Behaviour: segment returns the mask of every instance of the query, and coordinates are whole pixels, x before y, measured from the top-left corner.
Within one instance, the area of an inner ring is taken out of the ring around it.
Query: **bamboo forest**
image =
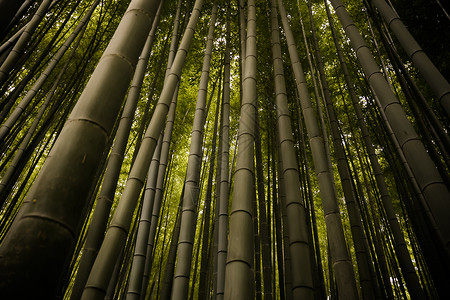
[[[210,0],[0,0],[0,299],[236,299],[450,299],[450,2],[441,0]]]

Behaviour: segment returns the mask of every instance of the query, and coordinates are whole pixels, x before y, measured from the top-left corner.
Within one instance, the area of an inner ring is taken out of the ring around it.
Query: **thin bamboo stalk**
[[[403,109],[382,75],[370,51],[344,6],[340,0],[332,0],[331,2],[350,40],[364,71],[369,84],[373,87],[374,91],[377,96],[396,137],[426,200],[432,214],[441,233],[446,247],[446,251],[450,253],[450,219],[448,213],[450,210],[450,204],[448,201],[450,194],[448,188],[444,183],[425,148],[407,117]],[[420,286],[415,285],[411,292],[420,297],[422,291]]]
[[[382,15],[389,27],[394,33],[407,54],[413,62],[438,98],[439,101],[446,114],[448,120],[450,117],[450,84],[443,76],[432,62],[407,29],[394,10],[383,0],[370,0],[380,13]]]
[[[222,147],[220,150],[221,152],[220,170],[221,174],[220,179],[220,190],[219,201],[217,205],[218,216],[217,251],[217,269],[216,292],[215,296],[217,300],[222,300],[224,295],[225,275],[225,269],[228,239],[227,240],[228,222],[229,194],[229,153],[230,108],[230,49],[231,43],[230,38],[231,32],[230,23],[231,11],[230,4],[228,4],[227,9],[226,36],[226,44],[224,64],[224,84],[223,89],[222,112],[221,137]]]

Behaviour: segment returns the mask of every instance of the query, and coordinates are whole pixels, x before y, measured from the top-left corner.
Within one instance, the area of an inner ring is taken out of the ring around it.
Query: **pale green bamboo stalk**
[[[336,277],[338,289],[341,295],[345,295],[346,299],[357,299],[359,298],[356,286],[356,282],[352,264],[348,251],[344,235],[336,193],[328,166],[324,144],[309,94],[305,78],[297,51],[294,38],[287,19],[285,9],[282,0],[278,0],[278,3],[288,45],[288,48],[299,94],[307,131],[311,147],[311,151],[323,206],[328,239],[330,239],[330,247],[334,270],[337,275]]]
[[[147,247],[150,229],[151,215],[153,208],[155,198],[156,184],[158,176],[158,172],[162,145],[162,135],[161,135],[154,153],[148,172],[142,207],[141,215],[139,219],[139,224],[133,258],[132,264],[130,272],[126,299],[139,299],[145,297],[145,290],[142,289],[143,285],[143,277],[146,263],[147,253]]]
[[[144,271],[142,278],[141,300],[145,298],[145,294],[148,286],[150,274],[153,263],[153,247],[158,224],[158,220],[164,195],[164,185],[169,158],[171,138],[175,117],[179,86],[177,86],[170,105],[163,135],[161,153],[158,170],[154,202],[151,215],[149,235],[147,240],[146,261]],[[174,19],[172,35],[166,69],[166,78],[170,73],[170,69],[173,63],[177,51],[180,34],[180,20],[182,4],[182,0],[179,0],[177,4],[177,8]]]
[[[438,227],[440,230],[445,244],[447,253],[450,253],[450,219],[449,215],[450,209],[450,193],[437,170],[433,162],[429,156],[423,144],[407,117],[397,98],[389,87],[364,40],[356,27],[353,23],[351,18],[340,0],[332,0],[331,2],[351,43],[362,66],[367,79],[369,83],[372,87],[380,102],[381,106],[407,160],[425,198]]]
[[[257,93],[256,86],[256,8],[254,0],[248,0],[247,5],[248,16],[247,21],[246,54],[245,61],[245,71],[242,89],[242,100],[239,125],[238,148],[234,181],[233,199],[230,217],[229,240],[225,277],[225,299],[254,299],[254,276],[253,272],[254,258],[253,231],[253,216],[252,201],[256,198],[254,166],[254,130],[255,126]]]
[[[222,123],[221,127],[222,133],[222,143],[220,167],[221,170],[220,191],[218,206],[218,225],[217,268],[216,291],[215,295],[217,300],[222,300],[224,296],[225,274],[225,269],[227,252],[228,238],[227,239],[228,223],[229,195],[229,187],[230,183],[228,178],[229,176],[229,140],[230,118],[230,54],[231,32],[230,25],[231,9],[229,3],[227,7],[226,38],[226,44],[224,64],[224,79],[222,107]]]
[[[130,4],[115,33],[72,112],[21,207],[20,212],[0,248],[1,294],[6,297],[11,293],[13,298],[28,294],[33,298],[40,297],[51,297],[71,255],[78,237],[81,226],[86,215],[90,192],[97,179],[98,170],[111,132],[117,117],[140,53],[150,30],[159,0],[142,2],[134,0]],[[23,289],[24,283],[29,288]]]
[[[324,70],[324,65],[318,43],[312,9],[310,0],[307,1],[313,41],[318,65],[318,70],[320,75],[329,122],[331,134],[333,141],[334,149],[338,171],[340,177],[349,219],[359,274],[359,280],[363,299],[374,299],[376,293],[375,286],[371,280],[369,265],[370,263],[370,257],[365,248],[366,238],[362,226],[360,214],[356,197],[346,157],[338,121],[333,104]]]
[[[207,97],[207,90],[209,78],[210,63],[212,54],[215,26],[217,14],[217,3],[215,2],[212,9],[210,23],[204,57],[202,71],[198,91],[196,108],[194,116],[191,138],[190,152],[188,157],[183,204],[181,215],[181,222],[180,235],[178,243],[177,261],[172,288],[172,299],[184,299],[188,296],[192,254],[195,234],[197,207],[200,188],[199,184],[202,161],[202,153],[203,131],[206,115],[205,109]]]
[[[306,213],[304,203],[300,191],[300,182],[297,159],[294,144],[290,115],[287,98],[279,33],[278,16],[276,5],[276,0],[272,0],[270,17],[271,21],[271,36],[274,77],[275,99],[277,119],[277,127],[279,154],[282,161],[282,166],[279,171],[283,176],[285,182],[284,187],[285,193],[284,202],[287,218],[287,227],[291,262],[290,266],[285,266],[292,269],[292,294],[295,299],[314,299],[314,294],[310,256],[310,251],[307,230]]]
[[[151,270],[153,263],[153,250],[158,223],[159,216],[164,195],[164,184],[166,177],[166,172],[168,164],[170,151],[169,152],[175,116],[178,94],[178,85],[172,99],[169,110],[163,136],[161,153],[158,170],[154,202],[151,217],[149,235],[147,240],[146,261],[144,271],[142,278],[141,300],[145,298],[145,292],[147,288]]]
[[[148,170],[153,153],[155,149],[157,140],[162,130],[169,107],[169,101],[171,101],[179,81],[183,65],[193,38],[194,33],[201,10],[202,0],[196,0],[196,2],[189,21],[168,76],[167,77],[158,102],[136,158],[135,162],[132,167],[125,187],[121,198],[119,202],[91,272],[83,294],[82,299],[100,299],[104,296],[114,264],[118,257],[120,250],[125,243],[134,210]]]

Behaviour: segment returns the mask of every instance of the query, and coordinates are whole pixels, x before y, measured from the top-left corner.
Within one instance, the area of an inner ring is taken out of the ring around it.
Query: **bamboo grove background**
[[[450,141],[449,137],[450,95],[449,9],[443,1],[364,0],[238,1],[167,0],[15,1],[0,1],[0,296],[5,299],[123,299],[446,299],[450,285]]]

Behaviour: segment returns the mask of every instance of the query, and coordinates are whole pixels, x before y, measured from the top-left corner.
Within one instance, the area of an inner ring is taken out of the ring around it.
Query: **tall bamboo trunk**
[[[102,242],[114,197],[116,186],[118,181],[126,147],[139,97],[144,76],[152,47],[159,18],[157,16],[153,23],[152,28],[140,56],[124,108],[117,131],[115,139],[107,165],[103,181],[94,211],[91,223],[87,235],[83,253],[80,262],[80,267],[77,274],[72,293],[72,299],[79,299],[83,292],[84,287],[97,254]]]
[[[279,137],[279,151],[282,162],[282,167],[280,171],[283,175],[285,183],[285,199],[284,203],[287,216],[287,227],[289,242],[289,247],[291,262],[290,266],[285,266],[292,269],[292,294],[295,299],[314,299],[312,276],[312,268],[310,251],[307,230],[308,232],[304,203],[300,193],[300,183],[297,159],[295,151],[289,110],[288,106],[286,89],[284,79],[284,75],[279,33],[278,17],[276,5],[276,0],[271,0],[271,31],[272,53],[274,68],[274,77],[275,97],[277,120],[277,133]]]
[[[355,276],[345,240],[336,193],[328,166],[328,161],[323,141],[309,95],[304,74],[301,66],[292,32],[286,16],[286,12],[282,0],[278,1],[288,46],[289,52],[299,94],[307,131],[310,142],[313,159],[323,205],[327,234],[330,241],[330,249],[337,281],[338,291],[348,299],[358,299]]]
[[[253,269],[254,261],[253,228],[253,216],[252,201],[256,198],[254,164],[254,130],[255,126],[257,93],[256,86],[256,10],[255,0],[248,0],[247,5],[248,16],[247,21],[246,54],[245,59],[245,75],[242,90],[241,116],[239,124],[238,149],[236,163],[236,168],[234,180],[233,199],[230,218],[229,241],[225,277],[225,299],[252,299],[254,295],[254,273]]]
[[[180,236],[178,244],[177,262],[172,289],[172,299],[183,299],[187,298],[189,287],[189,282],[191,267],[191,262],[192,250],[194,242],[197,210],[197,205],[199,198],[199,182],[201,166],[203,134],[203,129],[206,117],[205,110],[210,63],[212,51],[215,23],[217,12],[217,4],[214,4],[211,14],[211,18],[206,47],[201,78],[200,81],[191,139],[191,144],[187,167],[183,204],[181,216],[181,223]]]
[[[374,299],[377,289],[371,280],[369,267],[370,257],[365,248],[366,238],[362,226],[358,204],[352,182],[343,144],[341,137],[341,131],[338,125],[338,120],[336,115],[328,86],[328,82],[325,76],[324,65],[320,51],[315,28],[311,5],[311,1],[308,1],[309,14],[318,68],[323,88],[324,98],[328,113],[335,154],[337,162],[338,170],[343,190],[346,205],[349,215],[349,219],[355,250],[359,274],[359,278],[363,299]]]
[[[22,293],[24,298],[30,292],[35,297],[53,295],[59,278],[64,271],[71,255],[85,214],[93,181],[96,182],[97,170],[108,142],[108,138],[118,114],[140,53],[150,29],[159,1],[148,2],[132,1],[117,30],[64,127],[42,169],[26,198],[16,219],[0,248],[1,290],[5,297],[10,294],[18,298],[18,293]],[[29,289],[20,288],[26,281]]]
[[[230,44],[231,25],[230,27],[231,8],[229,3],[227,9],[226,34],[226,45],[224,63],[224,80],[222,106],[222,117],[221,132],[222,144],[220,159],[220,170],[221,174],[220,179],[220,192],[218,204],[216,204],[218,213],[217,246],[217,267],[216,292],[215,296],[217,300],[222,300],[224,295],[225,273],[225,269],[228,239],[227,240],[228,222],[229,194],[229,186],[230,184],[228,180],[229,173],[229,143],[230,115]]]

